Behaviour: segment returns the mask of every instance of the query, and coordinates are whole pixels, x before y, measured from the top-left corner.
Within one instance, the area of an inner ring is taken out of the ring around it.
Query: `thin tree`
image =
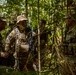
[[[29,1],[25,0],[25,15],[28,19],[28,2]]]
[[[41,70],[40,57],[40,32],[39,19],[39,1],[41,0],[38,0],[38,57],[39,63],[38,68],[39,66],[39,75],[41,75]]]

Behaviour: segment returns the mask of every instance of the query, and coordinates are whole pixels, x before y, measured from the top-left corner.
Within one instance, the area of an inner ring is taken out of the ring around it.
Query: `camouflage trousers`
[[[34,70],[32,64],[33,66],[33,63],[31,55],[29,52],[19,52],[18,54],[18,58],[19,64],[18,62],[19,68],[19,70],[22,71],[33,71]]]

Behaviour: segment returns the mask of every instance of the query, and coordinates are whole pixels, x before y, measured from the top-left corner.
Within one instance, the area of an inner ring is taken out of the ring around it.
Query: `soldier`
[[[4,51],[4,46],[2,42],[3,38],[2,40],[2,36],[0,32],[0,65],[4,65],[3,66],[7,65],[7,63],[6,58],[8,54],[5,52]],[[3,18],[5,17],[0,17],[0,31],[4,30],[5,28],[6,23],[6,19]]]
[[[51,31],[49,30],[45,27],[46,23],[46,20],[42,19],[42,21],[41,19],[39,23],[40,27],[40,50],[41,60],[40,58],[41,62],[41,65],[44,66],[45,61],[45,57],[44,59],[47,49],[48,37],[48,35],[51,35]],[[35,69],[37,70],[38,63],[38,59],[37,55],[38,57],[37,52],[36,50],[35,55],[35,60],[34,58],[35,62],[34,63],[36,64],[36,68]],[[36,47],[37,45],[39,43],[36,43]],[[37,41],[37,40],[36,39],[36,41]],[[35,66],[35,65],[34,64],[34,66]]]
[[[7,20],[3,18],[5,17],[0,17],[0,30],[1,32],[4,28],[5,30],[6,21]],[[4,51],[4,49],[2,41],[2,36],[0,32],[0,51],[3,51]],[[4,57],[4,54],[1,52],[0,52],[0,56],[3,57]]]
[[[46,22],[46,20],[41,20],[40,23],[40,33],[41,31],[40,36],[40,45],[41,57],[42,64],[44,67],[45,62],[45,58],[44,58],[47,51],[47,47],[48,39],[48,35],[51,35],[51,30],[49,30],[46,26],[45,28]]]
[[[5,46],[5,51],[8,53],[10,53],[9,47],[12,39],[15,38],[15,53],[14,51],[15,63],[14,67],[15,69],[24,70],[28,70],[27,65],[28,63],[27,62],[29,51],[29,47],[28,38],[29,40],[28,36],[30,31],[31,30],[27,28],[27,18],[23,15],[21,15],[17,17],[17,27],[14,28],[7,37],[6,39]]]
[[[71,14],[73,15],[69,14],[66,18],[67,31],[66,34],[66,41],[68,44],[68,49],[70,53],[70,54],[75,55],[76,55],[76,24],[75,26],[76,23],[75,14]]]

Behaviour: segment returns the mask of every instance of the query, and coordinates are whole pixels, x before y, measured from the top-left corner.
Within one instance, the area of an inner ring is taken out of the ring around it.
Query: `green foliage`
[[[0,66],[0,75],[37,75],[37,73],[33,71],[27,71],[29,72],[23,71],[19,71],[15,70],[10,67],[2,66]]]
[[[49,46],[55,43],[56,42],[57,44],[58,39],[61,40],[60,38],[61,38],[63,34],[61,33],[65,31],[62,30],[65,30],[65,22],[64,18],[67,12],[66,7],[67,7],[66,4],[66,0],[40,0],[39,7],[39,14],[38,11],[38,0],[27,0],[28,2],[27,1],[28,5],[28,11],[27,9],[28,13],[28,20],[30,17],[31,21],[31,27],[36,28],[37,28],[38,24],[38,13],[39,15],[39,19],[45,19],[47,22],[47,27],[49,31],[49,28],[52,34],[51,36],[48,36],[50,41],[49,41],[47,45],[49,45]],[[12,20],[12,19],[15,15],[15,18],[17,14],[18,15],[25,13],[25,4],[26,6],[25,0],[4,0],[7,2],[5,2],[1,5],[0,6],[0,15],[2,15],[7,19]],[[50,72],[46,70],[45,70],[42,72],[46,74],[44,75],[54,75],[52,68],[53,70],[55,67],[55,65],[51,65],[53,66],[50,66],[51,71],[53,72]],[[8,30],[9,29],[7,25],[6,28],[2,33],[3,38],[4,36],[4,41],[6,37],[5,36],[8,31]],[[51,55],[48,54],[46,58],[49,59],[50,63],[51,64],[55,63],[55,59],[51,59],[50,61]],[[14,73],[12,74],[19,73],[16,75],[20,75],[24,74],[26,75],[29,73],[22,72],[24,73],[20,72],[16,71],[16,72],[14,71],[10,74]],[[33,72],[28,72],[31,74],[29,75],[34,75]],[[9,72],[5,75],[9,75],[10,72]],[[71,0],[68,0],[69,3]],[[55,69],[55,73],[57,72]],[[2,75],[4,74],[3,72]],[[58,75],[58,73],[56,74]]]

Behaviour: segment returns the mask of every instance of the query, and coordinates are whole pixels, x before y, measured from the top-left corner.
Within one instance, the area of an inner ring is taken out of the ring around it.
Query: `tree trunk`
[[[39,75],[41,75],[41,70],[40,57],[40,31],[39,27],[40,29],[39,24],[39,0],[38,1],[38,57],[39,63],[38,68],[39,66]]]
[[[28,2],[29,1],[25,0],[25,15],[28,19]]]

